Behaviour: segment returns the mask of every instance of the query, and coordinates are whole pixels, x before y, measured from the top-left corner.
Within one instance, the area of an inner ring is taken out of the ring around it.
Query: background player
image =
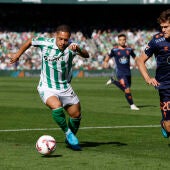
[[[118,80],[118,81],[112,77],[111,78],[111,79],[107,81],[106,85],[113,84],[115,85],[125,93],[125,97],[127,100],[130,106],[131,110],[139,110],[139,109],[133,102],[133,100],[130,87],[131,87],[131,80],[130,61],[130,56],[131,56],[135,59],[136,56],[133,49],[131,47],[127,47],[126,44],[126,35],[124,34],[119,34],[118,37],[118,46],[113,48],[108,56],[107,55],[104,61],[104,68],[107,68],[107,64],[110,58],[114,57],[116,66],[116,77]]]
[[[65,25],[59,25],[56,30],[55,38],[47,38],[41,37],[33,38],[29,39],[26,43],[21,46],[17,53],[10,54],[10,64],[15,63],[26,50],[31,46],[39,47],[41,51],[42,64],[39,84],[37,89],[42,100],[47,106],[51,109],[53,118],[66,135],[66,141],[72,149],[76,150],[80,150],[79,141],[75,135],[78,131],[81,119],[81,109],[80,102],[77,96],[73,90],[69,82],[71,74],[70,74],[72,66],[72,60],[77,54],[87,59],[89,56],[88,52],[84,49],[82,49],[75,43],[69,44],[69,39],[71,35],[71,31],[69,26]],[[69,115],[68,125],[66,119],[64,112],[64,108]]]
[[[162,133],[165,138],[168,138],[170,134],[170,9],[169,9],[162,12],[157,20],[160,25],[162,32],[158,33],[155,35],[153,37],[149,42],[147,46],[138,59],[136,60],[139,70],[147,84],[154,86],[159,91],[160,101],[160,105],[162,116],[161,124],[162,128]],[[155,78],[151,77],[149,74],[145,65],[145,63],[149,58],[153,56],[153,53],[156,59],[157,65]]]

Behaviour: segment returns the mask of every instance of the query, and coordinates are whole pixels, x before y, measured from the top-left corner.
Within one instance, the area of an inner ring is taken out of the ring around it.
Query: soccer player
[[[132,96],[130,86],[131,88],[131,80],[130,61],[130,56],[132,56],[135,60],[136,56],[133,49],[132,48],[127,46],[126,43],[126,35],[124,34],[119,34],[118,37],[118,46],[111,49],[111,51],[109,55],[107,55],[104,61],[104,68],[107,68],[107,64],[110,58],[114,57],[115,62],[116,66],[116,79],[113,77],[107,81],[106,85],[114,84],[115,85],[124,92],[125,96],[126,99],[130,106],[130,109],[133,110],[139,110],[139,108],[134,104]]]
[[[160,102],[160,108],[162,115],[161,125],[161,129],[162,135],[166,138],[168,138],[170,134],[170,9],[163,11],[160,15],[157,20],[161,28],[161,32],[157,33],[158,34],[153,35],[152,39],[149,41],[146,47],[142,52],[140,56],[136,61],[140,72],[147,84],[154,86],[158,91],[159,92]],[[145,67],[145,62],[151,57],[154,55],[155,56],[157,64],[156,73],[154,78],[150,76],[146,66]]]
[[[30,38],[27,42],[23,44],[19,50],[15,53],[10,54],[10,62],[11,64],[15,63],[26,50],[31,46],[39,47],[41,51],[41,57],[42,61],[40,79],[37,89],[42,100],[52,111],[52,116],[55,121],[66,135],[66,143],[74,150],[81,150],[78,139],[76,136],[77,131],[78,131],[81,119],[81,107],[79,99],[72,88],[70,82],[72,66],[72,61],[75,55],[79,55],[84,58],[88,58],[89,56],[88,52],[84,49],[79,46],[78,44],[70,42],[71,30],[68,25],[61,25],[56,28],[55,38],[50,38],[38,37]],[[67,123],[66,116],[64,110],[70,115]]]

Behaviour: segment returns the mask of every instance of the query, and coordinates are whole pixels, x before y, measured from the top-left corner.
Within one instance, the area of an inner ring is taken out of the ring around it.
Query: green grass
[[[168,139],[164,139],[161,134],[159,124],[161,118],[161,114],[159,108],[159,99],[157,91],[153,87],[146,85],[141,77],[133,77],[132,82],[132,94],[136,105],[140,107],[140,111],[131,111],[126,101],[123,93],[113,85],[108,87],[104,85],[108,78],[75,78],[72,82],[72,86],[79,97],[81,102],[83,116],[80,129],[77,135],[84,151],[79,152],[73,151],[67,148],[64,142],[64,135],[60,129],[53,130],[49,128],[58,128],[52,118],[50,110],[42,103],[36,89],[38,82],[38,78],[6,78],[0,77],[0,144],[1,148],[0,161],[0,170],[64,170],[66,169],[73,170],[156,170],[169,169],[169,155],[170,151]],[[46,134],[54,136],[57,142],[57,149],[51,156],[47,157],[42,156],[36,151],[35,146],[36,141],[42,134]],[[33,129],[22,131],[1,131],[4,130],[15,130],[17,129]],[[156,127],[141,127],[145,125],[159,125]],[[37,130],[40,128],[47,128],[47,130]],[[103,127],[113,127],[111,128],[101,128]],[[142,126],[140,127],[131,127],[133,126]],[[83,128],[85,127],[92,127],[90,128]]]

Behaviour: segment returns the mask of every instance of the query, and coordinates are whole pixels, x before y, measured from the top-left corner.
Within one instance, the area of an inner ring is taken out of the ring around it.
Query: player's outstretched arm
[[[155,78],[150,77],[150,76],[146,67],[145,63],[148,59],[148,57],[144,52],[140,55],[142,56],[136,57],[136,58],[135,60],[139,70],[144,79],[147,84],[155,86],[159,86],[160,85]]]
[[[85,58],[89,58],[89,54],[86,49],[82,48],[81,49],[79,45],[75,43],[71,43],[68,47],[69,49],[73,51],[78,52],[81,57]]]
[[[108,63],[110,58],[107,54],[104,60],[102,65],[104,69],[108,68]]]
[[[11,53],[8,55],[10,59],[10,64],[12,64],[19,60],[20,56],[31,46],[32,38],[29,39],[25,42],[27,43],[24,43],[16,53]]]

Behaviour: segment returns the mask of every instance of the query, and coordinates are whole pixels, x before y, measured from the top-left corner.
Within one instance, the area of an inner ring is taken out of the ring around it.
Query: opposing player
[[[42,64],[41,69],[40,80],[37,88],[40,96],[43,102],[51,109],[53,118],[66,135],[66,142],[72,149],[77,150],[81,150],[78,139],[76,136],[77,131],[78,131],[81,119],[81,108],[79,99],[72,88],[70,82],[72,63],[74,56],[78,54],[84,58],[88,58],[89,56],[88,52],[84,49],[80,48],[79,44],[73,43],[69,43],[69,39],[71,35],[71,31],[69,26],[65,25],[61,25],[56,28],[55,38],[49,38],[39,37],[30,39],[25,43],[20,48],[17,53],[10,54],[10,62],[11,64],[15,63],[26,50],[31,46],[39,47],[41,51]],[[64,109],[69,115],[68,123],[67,123],[65,114]]]
[[[144,50],[140,56],[136,61],[140,72],[147,84],[154,86],[158,91],[159,92],[160,102],[160,107],[162,115],[161,125],[162,127],[161,132],[162,130],[162,135],[166,138],[168,138],[170,134],[170,9],[169,9],[162,12],[157,20],[160,25],[162,31],[153,36],[151,40],[149,41],[147,46]],[[148,71],[145,65],[145,63],[149,58],[153,56],[154,55],[157,63],[156,74],[154,78],[150,76]]]
[[[132,110],[139,110],[139,108],[134,104],[132,96],[130,86],[131,88],[131,80],[130,61],[130,56],[132,56],[135,60],[136,56],[133,49],[127,46],[126,45],[126,35],[124,34],[119,34],[118,37],[118,46],[111,49],[111,51],[109,55],[107,56],[106,57],[104,61],[104,68],[107,68],[107,64],[110,58],[114,57],[116,66],[116,79],[113,77],[107,81],[106,85],[114,84],[115,85],[124,92],[126,98],[128,103],[129,103],[131,111]],[[117,79],[119,80],[116,80]]]

